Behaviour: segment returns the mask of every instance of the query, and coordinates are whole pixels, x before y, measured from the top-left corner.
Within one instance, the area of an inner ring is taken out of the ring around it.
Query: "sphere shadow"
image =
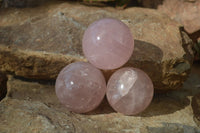
[[[121,67],[133,67],[138,68],[142,70],[147,73],[152,80],[154,84],[154,88],[156,88],[158,89],[162,87],[164,85],[160,82],[162,78],[162,73],[161,62],[163,57],[163,53],[161,49],[153,44],[144,41],[138,40],[134,40],[134,49],[133,53],[131,57],[126,64]],[[113,70],[104,70],[103,72],[107,82],[108,80],[113,73],[120,68]]]
[[[115,112],[109,104],[105,96],[104,98],[100,105],[94,110],[84,114],[88,115],[92,115],[105,114],[109,114]]]

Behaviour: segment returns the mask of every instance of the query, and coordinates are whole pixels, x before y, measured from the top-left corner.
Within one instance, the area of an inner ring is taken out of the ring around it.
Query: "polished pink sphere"
[[[97,67],[98,68],[106,70],[119,68],[127,62],[131,56],[134,48],[134,42],[130,29],[124,23],[119,20],[110,18],[106,18],[93,22],[88,28],[85,32],[83,38],[82,42],[82,46],[84,54],[90,63]]]
[[[107,93],[106,91],[107,98],[110,104],[113,108],[115,110],[126,115],[134,115],[139,113],[146,109],[147,107],[150,103],[153,97],[154,88],[151,80],[146,73],[139,69],[130,67],[128,67],[120,69],[113,74],[109,80],[107,86]]]
[[[101,102],[105,95],[106,89],[106,84],[105,79],[101,71],[96,68],[89,63],[83,62],[76,62],[66,66],[59,74],[56,80],[56,84],[55,86],[56,90],[56,94],[61,103],[65,105],[68,110],[71,111],[79,113],[83,113],[88,112],[96,108]]]

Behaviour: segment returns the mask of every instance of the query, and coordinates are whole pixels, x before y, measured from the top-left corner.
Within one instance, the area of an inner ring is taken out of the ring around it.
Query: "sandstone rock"
[[[169,18],[155,10],[136,8],[130,8],[123,10],[116,10],[113,8],[106,8],[88,7],[78,4],[58,3],[60,4],[46,5],[44,7],[21,9],[10,9],[0,12],[1,17],[0,22],[0,71],[9,72],[19,76],[37,79],[55,79],[59,71],[66,65],[75,61],[85,61],[82,51],[81,45],[82,35],[89,24],[98,19],[106,17],[112,17],[120,19],[129,26],[135,40],[135,51],[126,66],[132,66],[137,67],[147,72],[153,81],[155,88],[160,90],[169,89],[176,89],[180,87],[187,77],[190,70],[191,64],[193,57],[190,47],[192,42],[184,32],[180,29],[178,24]]]
[[[177,21],[182,24],[188,33],[192,33],[197,31],[200,30],[200,0],[191,0],[193,1],[187,0],[164,0],[163,4],[158,6],[158,11],[160,11],[167,14],[171,18]],[[200,34],[199,35],[200,37]]]
[[[0,100],[1,100],[6,96],[7,90],[7,78],[5,74],[0,73]]]
[[[200,0],[142,0],[141,2],[144,7],[153,8],[157,9],[158,7],[158,11],[166,14],[172,19],[178,22],[183,25],[190,38],[195,42],[198,42],[198,38],[200,37]]]
[[[114,112],[108,104],[106,100],[95,110],[86,114],[76,114],[65,110],[56,97],[53,82],[40,81],[36,81],[25,79],[9,77],[8,84],[8,92],[7,97],[0,102],[0,132],[20,132],[24,133],[29,132],[46,132],[53,133],[58,132],[81,133],[100,133],[104,132],[115,133],[130,133],[134,132],[143,133],[170,133],[168,132],[177,133],[196,133],[200,132],[200,128],[197,127],[193,119],[192,110],[190,102],[191,96],[192,96],[200,92],[195,86],[200,82],[200,78],[196,77],[196,73],[189,76],[189,79],[185,82],[183,88],[178,91],[169,92],[164,94],[156,94],[150,106],[142,113],[136,116],[127,116]]]
[[[67,112],[58,111],[57,109],[51,108],[40,102],[32,102],[24,100],[8,99],[2,102],[0,108],[1,113],[0,118],[1,118],[0,125],[0,130],[3,132],[20,132],[24,133],[28,132],[53,133],[63,132],[76,133],[95,133],[104,132],[115,133],[119,132],[124,133],[130,132],[149,133],[159,133],[164,132],[183,133],[187,132],[194,133],[200,132],[200,129],[196,127],[193,121],[187,121],[192,123],[177,122],[176,118],[182,119],[184,114],[184,121],[186,121],[185,112],[177,113],[173,115],[164,116],[168,118],[160,117],[160,118],[136,117],[129,117],[123,116],[119,114],[103,114],[94,116],[92,115],[80,115]],[[174,123],[166,122],[162,122],[170,119],[174,119],[170,121]]]
[[[141,2],[143,6],[149,8],[153,8],[158,9],[158,11],[165,13],[171,18],[177,21],[183,25],[188,33],[190,33],[190,34],[199,30],[200,30],[200,13],[199,15],[200,9],[200,0],[142,0]]]

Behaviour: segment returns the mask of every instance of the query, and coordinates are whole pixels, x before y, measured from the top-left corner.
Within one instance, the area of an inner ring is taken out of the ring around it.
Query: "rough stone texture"
[[[46,132],[53,133],[58,132],[81,133],[103,133],[107,132],[112,133],[130,133],[134,132],[139,133],[199,133],[200,129],[193,120],[193,111],[190,103],[193,96],[200,93],[200,91],[197,87],[200,83],[200,76],[196,72],[191,74],[181,90],[170,92],[163,94],[156,94],[151,104],[146,111],[136,116],[127,116],[114,112],[105,99],[99,108],[90,113],[81,115],[66,111],[56,97],[53,82],[35,81],[10,77],[8,81],[8,92],[7,97],[0,102],[0,132],[20,132],[24,133],[29,132]]]
[[[0,73],[0,100],[1,100],[6,96],[7,90],[7,78],[5,74]]]
[[[200,13],[199,15],[200,9],[200,0],[142,0],[141,3],[144,7],[158,9],[158,11],[165,13],[173,19],[184,25],[185,28],[187,32],[192,33],[197,31],[200,30]]]
[[[198,38],[200,38],[200,0],[142,0],[141,2],[144,7],[153,8],[158,9],[158,11],[166,14],[172,19],[178,22],[183,25],[185,30],[188,34],[191,39],[196,43],[198,42]],[[198,60],[198,59],[199,58],[195,59]]]
[[[163,4],[159,6],[158,7],[158,11],[164,12],[165,13],[173,19],[179,22],[184,25],[184,29],[185,28],[187,32],[192,33],[197,31],[200,30],[200,0],[184,1],[186,0],[164,0]]]
[[[72,62],[86,60],[83,56],[81,45],[81,41],[84,31],[88,25],[98,19],[106,17],[112,17],[120,19],[129,26],[135,39],[135,49],[132,57],[126,65],[137,67],[147,72],[153,81],[155,89],[176,89],[180,87],[187,77],[193,57],[190,47],[192,42],[184,32],[180,29],[178,24],[164,15],[159,13],[155,10],[136,8],[129,8],[122,11],[111,8],[106,8],[88,7],[78,4],[58,3],[54,5],[50,4],[42,7],[22,9],[9,9],[0,11],[0,70],[28,78],[43,79],[55,79],[60,70],[66,65]]]

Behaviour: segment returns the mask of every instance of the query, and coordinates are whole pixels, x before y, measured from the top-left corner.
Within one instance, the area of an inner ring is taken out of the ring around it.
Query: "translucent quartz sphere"
[[[154,90],[153,85],[151,80],[146,73],[139,69],[128,67],[117,70],[113,75],[112,75],[108,82],[106,95],[108,100],[110,104],[113,108],[115,110],[126,115],[134,115],[139,113],[145,109],[150,103],[152,99]]]
[[[106,70],[119,68],[119,67],[123,65],[128,61],[132,54],[134,46],[134,43],[132,35],[128,27],[124,23],[119,20],[110,18],[105,18],[94,22],[88,28],[85,32],[83,38],[82,42],[82,46],[84,54],[90,63],[97,67],[98,68]]]
[[[65,105],[68,110],[71,111],[79,113],[83,113],[88,112],[96,108],[101,102],[105,95],[106,89],[106,83],[103,75],[102,72],[90,64],[85,62],[76,62],[66,66],[59,74],[56,80],[56,84],[55,86],[56,90],[56,94],[61,103]]]

